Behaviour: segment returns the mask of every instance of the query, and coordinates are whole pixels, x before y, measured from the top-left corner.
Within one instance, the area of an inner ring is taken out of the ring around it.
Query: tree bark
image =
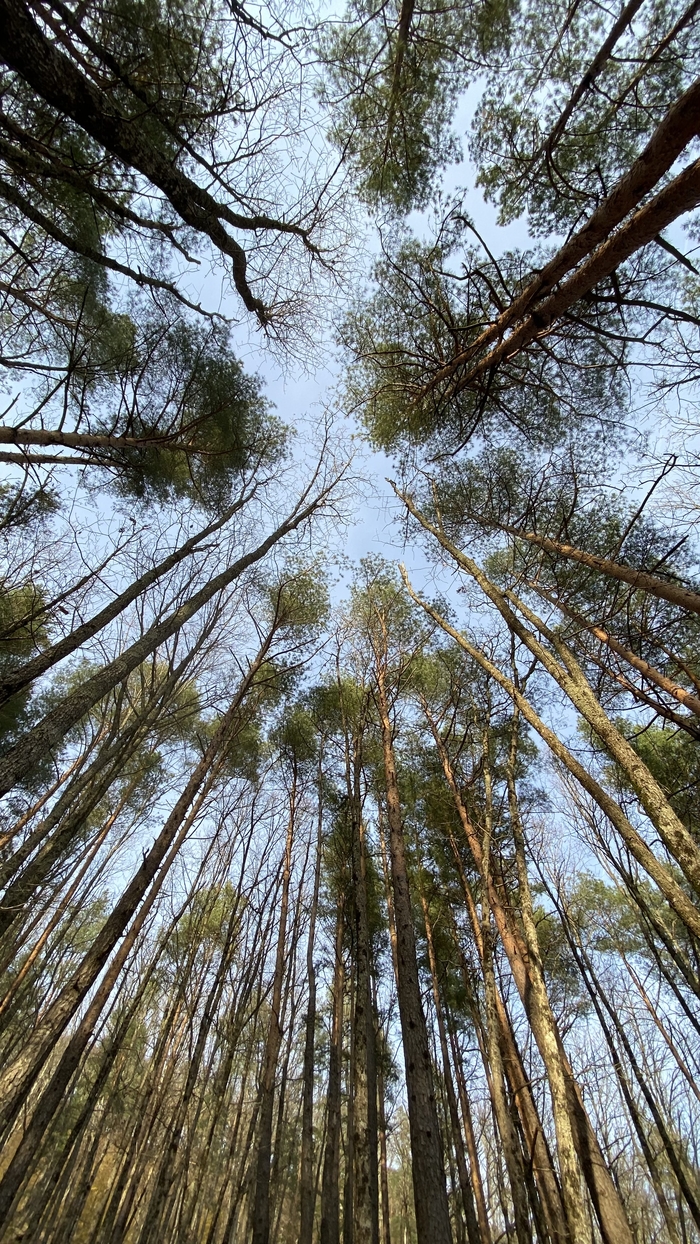
[[[213,579],[165,619],[153,624],[142,637],[96,674],[89,678],[52,710],[35,726],[26,732],[19,741],[0,761],[0,796],[6,793],[29,773],[32,769],[98,701],[120,683],[157,648],[178,631],[218,592],[231,584],[247,569],[258,562],[287,534],[299,527],[314,511],[320,503],[317,499],[297,510],[253,550],[239,559]]]
[[[664,176],[684,149],[699,132],[698,109],[700,101],[700,82],[695,82],[672,106],[637,159],[581,229],[566,243],[499,317],[464,350],[459,352],[432,379],[426,391],[453,375],[458,368],[466,364],[487,346],[501,338],[509,327],[529,314],[536,303],[540,303],[568,273],[597,248]],[[495,356],[495,349],[487,358]]]
[[[314,881],[308,936],[306,961],[308,986],[307,1013],[306,1017],[302,1088],[302,1127],[300,1183],[300,1219],[299,1244],[311,1244],[313,1231],[315,1204],[314,1156],[313,1149],[313,1114],[316,1005],[316,977],[314,959],[315,937],[321,869],[323,812],[321,780],[322,775],[321,762],[319,757],[318,788],[318,827]]]
[[[384,673],[380,665],[377,671],[377,700],[381,729],[390,855],[397,939],[398,997],[404,1053],[411,1141],[415,1212],[418,1244],[451,1244],[451,1230],[429,1046],[419,984],[415,939],[398,785],[393,748],[392,731]]]
[[[568,1133],[578,1154],[578,1163],[574,1164],[569,1156],[572,1178],[580,1163],[606,1244],[634,1244],[618,1192],[612,1180],[596,1137],[585,1110],[581,1093],[573,1075],[548,999],[537,950],[537,958],[533,959],[509,912],[504,906],[489,873],[486,877],[488,899],[515,982],[546,1069],[551,1089],[552,1079],[557,1084],[559,1125],[566,1143]],[[445,774],[477,868],[483,872],[483,849],[463,803],[447,753],[429,716]]]
[[[512,593],[503,594],[477,564],[449,541],[441,530],[428,522],[407,497],[402,497],[408,509],[452,557],[476,582],[486,596],[495,606],[513,635],[521,641],[565,693],[574,707],[591,727],[615,762],[619,765],[636,794],[646,814],[659,833],[666,848],[678,864],[693,888],[700,894],[700,849],[669,803],[664,792],[639,756],[610,719],[595,696],[585,675],[573,654],[558,636],[552,632],[520,601],[516,602],[518,610],[545,636],[555,649],[557,657],[522,623],[508,603],[516,600]]]
[[[73,653],[119,615],[146,590],[188,557],[200,543],[224,527],[241,507],[244,502],[239,500],[236,505],[229,508],[222,517],[205,528],[187,541],[178,549],[142,575],[89,620],[24,664],[4,674],[0,681],[0,704],[30,684],[67,656]]]
[[[186,835],[193,817],[206,796],[216,776],[217,759],[235,728],[241,704],[260,666],[267,657],[273,635],[271,631],[259,649],[256,659],[250,666],[206,750],[152,846],[74,974],[25,1043],[22,1053],[0,1076],[1,1125],[6,1125],[14,1118],[25,1100],[41,1068],[61,1034],[99,976],[114,948],[141,904],[138,920],[154,900],[178,849]],[[111,980],[110,990],[116,979],[114,965],[123,958],[124,941],[96,996],[106,1002],[105,981]],[[93,1001],[87,1014],[93,1015],[95,1005]],[[91,1034],[86,1030],[83,1048]],[[49,1107],[45,1103],[37,1118]],[[11,1182],[9,1169],[4,1178]],[[0,1184],[0,1204],[4,1194]],[[84,1020],[77,1031],[83,1031]]]
[[[322,1178],[321,1205],[320,1244],[339,1244],[340,1214],[339,1177],[340,1173],[340,1134],[341,1084],[344,982],[343,944],[345,923],[344,908],[344,896],[340,894],[337,900],[333,1002],[327,1097],[327,1111],[328,1119]]]
[[[478,1222],[464,1145],[450,1059],[445,1020],[443,1011],[438,978],[438,969],[434,946],[432,926],[428,904],[424,894],[421,889],[421,903],[423,911],[431,974],[433,998],[438,1026],[438,1031],[443,1067],[443,1072],[457,1166],[464,1219],[469,1244],[486,1244],[481,1235]]]
[[[277,1063],[282,1040],[281,1009],[286,949],[286,940],[293,844],[295,825],[298,775],[294,761],[290,794],[290,807],[285,846],[277,944],[270,1013],[270,1021],[267,1033],[260,1091],[258,1138],[255,1166],[253,1202],[251,1217],[251,1244],[269,1244],[270,1232],[270,1187],[274,1094]]]
[[[700,915],[695,905],[669,871],[654,854],[615,801],[572,754],[553,731],[542,720],[526,698],[480,649],[473,645],[432,607],[419,597],[413,590],[404,569],[402,571],[409,595],[470,656],[507,692],[526,720],[547,744],[554,755],[569,771],[592,797],[619,834],[633,857],[656,884],[671,907],[694,936],[700,940]]]

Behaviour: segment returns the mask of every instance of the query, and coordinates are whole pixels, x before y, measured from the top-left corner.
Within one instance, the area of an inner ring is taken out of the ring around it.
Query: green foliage
[[[510,0],[484,0],[458,5],[449,0],[440,0],[434,5],[386,0],[378,9],[362,0],[352,0],[341,23],[331,27],[321,42],[321,56],[326,65],[328,81],[323,94],[331,115],[330,138],[354,167],[360,196],[375,207],[387,205],[401,213],[425,204],[434,194],[437,171],[460,157],[460,144],[450,128],[458,97],[478,71],[485,52],[502,39],[510,21]]]
[[[270,735],[270,741],[284,759],[296,766],[307,766],[316,760],[318,755],[318,740],[316,724],[311,714],[300,704],[292,704],[284,708],[282,718]]]
[[[585,873],[578,878],[575,888],[568,897],[569,908],[578,928],[582,929],[593,948],[601,953],[634,955],[648,951],[640,925],[639,913],[630,897],[619,886],[614,886],[601,878]],[[646,901],[657,907],[659,902],[658,894],[649,883],[642,882],[641,887]]]
[[[700,756],[697,741],[683,731],[652,726],[640,730],[626,721],[622,720],[617,723],[649,770],[664,791],[674,811],[696,837],[700,837],[700,821],[698,815],[698,798],[700,794]]]
[[[61,507],[57,494],[45,482],[33,488],[26,479],[19,485],[0,482],[0,531],[18,533],[40,526]]]
[[[262,472],[286,453],[287,434],[282,424],[271,415],[258,379],[247,375],[229,347],[227,332],[198,329],[181,322],[165,331],[155,325],[151,341],[143,341],[143,368],[138,377],[138,405],[127,409],[124,433],[130,437],[154,440],[154,444],[119,450],[115,458],[118,469],[114,485],[118,492],[151,503],[165,503],[188,497],[208,510],[221,511],[231,502],[231,490],[243,472],[252,468]],[[104,423],[96,431],[111,434],[115,428]],[[169,448],[171,438],[179,448]]]
[[[0,673],[9,672],[25,661],[46,643],[47,633],[45,616],[41,611],[46,601],[40,587],[30,584],[20,587],[0,590]],[[27,689],[14,695],[0,707],[0,738],[5,747],[10,747],[16,735],[28,725],[33,715],[30,708],[31,690]]]
[[[536,907],[534,913],[537,929],[537,937],[550,1001],[555,1012],[560,1018],[561,1025],[564,1030],[572,1025],[576,1020],[585,1016],[590,1012],[592,1004],[582,985],[580,974],[560,920],[554,913]]]
[[[264,599],[268,610],[282,632],[301,640],[306,633],[310,637],[316,633],[327,617],[329,608],[328,585],[324,569],[319,561],[310,564],[300,561],[296,565],[292,562],[264,591]]]
[[[562,444],[581,431],[617,423],[629,400],[624,374],[625,348],[613,355],[596,328],[581,317],[558,338],[556,350],[536,345],[466,386],[459,383],[467,364],[444,377],[445,364],[458,354],[469,360],[469,351],[484,328],[528,282],[545,257],[539,252],[508,252],[496,260],[474,248],[467,210],[458,203],[447,205],[434,242],[428,245],[399,232],[386,243],[386,255],[375,267],[373,293],[352,311],[343,329],[343,342],[352,356],[347,381],[349,407],[359,411],[371,443],[389,453],[399,453],[412,465],[428,456],[448,470],[468,445],[490,453],[504,445],[523,459]],[[606,313],[606,331],[617,331],[621,325],[615,308]]]
[[[492,54],[485,91],[476,114],[471,152],[479,170],[478,179],[488,197],[499,203],[501,222],[509,222],[527,211],[530,229],[543,235],[567,232],[590,213],[635,158],[672,103],[697,76],[700,59],[700,35],[693,21],[654,58],[653,68],[649,60],[686,9],[680,0],[655,0],[637,12],[606,61],[592,89],[585,91],[562,133],[558,134],[552,150],[546,146],[563,109],[588,70],[593,54],[603,43],[619,12],[603,10],[589,0],[572,9],[560,0],[548,0],[544,3],[524,3],[514,12],[510,40]]]

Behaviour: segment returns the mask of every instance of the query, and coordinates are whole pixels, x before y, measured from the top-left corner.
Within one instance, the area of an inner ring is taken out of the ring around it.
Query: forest
[[[0,1244],[700,1244],[700,76],[700,0],[133,0],[0,0]]]

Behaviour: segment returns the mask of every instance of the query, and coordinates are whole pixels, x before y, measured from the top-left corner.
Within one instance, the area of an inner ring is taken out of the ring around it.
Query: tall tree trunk
[[[548,1234],[554,1244],[569,1244],[564,1208],[557,1176],[530,1082],[522,1063],[511,1021],[500,993],[496,986],[495,1006],[499,1027],[499,1041],[503,1066],[513,1100],[517,1109],[539,1200],[539,1208],[534,1202],[534,1190],[527,1184],[536,1222],[545,1217],[546,1233],[540,1227],[540,1234]],[[477,1001],[473,998],[468,966],[461,949],[453,920],[453,937],[460,956],[465,989],[470,998],[483,1062],[489,1084],[489,1058],[485,1039],[479,1030]],[[483,943],[481,925],[472,895],[461,869],[461,862],[458,866],[479,961],[483,965]],[[456,854],[456,843],[452,847]]]
[[[223,749],[234,733],[242,702],[269,650],[273,635],[270,631],[244,677],[203,756],[197,765],[162,829],[74,974],[29,1037],[21,1053],[0,1077],[0,1100],[2,1104],[2,1124],[6,1126],[14,1119],[57,1040],[92,987],[135,913],[147,895],[145,911],[154,901],[180,846],[185,839],[192,821],[214,782]],[[95,1012],[96,998],[107,1001],[106,982],[111,981],[110,990],[116,980],[117,963],[121,968],[125,942],[102,981],[88,1012],[96,1020],[100,1011]],[[49,1108],[49,1088],[54,1095],[58,1093],[58,1070],[43,1098],[41,1113]],[[85,1044],[90,1037],[83,1019],[68,1048],[77,1051],[78,1034],[82,1032]],[[61,1064],[64,1069],[61,1075],[68,1074],[69,1059],[67,1050]],[[29,1146],[28,1131],[21,1144]],[[19,1149],[12,1162],[19,1161]],[[10,1180],[9,1168],[4,1178]],[[70,1070],[71,1077],[78,1062]]]
[[[531,972],[537,972],[529,956],[527,948],[509,912],[503,904],[488,872],[489,901],[515,982],[548,1074],[553,1058],[552,1034],[557,1050],[554,1072],[560,1067],[564,1075],[566,1088],[566,1107],[579,1161],[597,1214],[606,1244],[633,1244],[631,1233],[620,1197],[611,1177],[594,1131],[587,1116],[580,1090],[575,1080],[550,1008],[543,978],[538,989],[533,983]],[[465,807],[445,748],[435,731],[444,771],[477,866],[481,871],[483,850]]]
[[[353,907],[354,1008],[352,1014],[352,1182],[352,1244],[378,1244],[379,1222],[377,1148],[376,1065],[375,1032],[372,999],[371,966],[372,953],[369,930],[365,830],[363,822],[362,778],[363,740],[368,699],[365,693],[359,718],[350,722],[346,713],[339,671],[338,681],[344,738],[345,773],[350,832]]]
[[[384,1077],[381,1058],[377,1058],[378,1131],[379,1141],[379,1164],[381,1203],[381,1244],[391,1244],[391,1237],[388,1174],[387,1131]],[[374,1010],[376,1016],[376,992]]]
[[[319,756],[318,787],[318,828],[313,891],[308,934],[306,963],[307,969],[308,993],[303,1068],[302,1097],[303,1101],[302,1112],[301,1162],[300,1179],[300,1219],[299,1244],[311,1244],[313,1229],[315,1202],[314,1158],[313,1147],[313,1112],[316,1006],[316,978],[314,960],[314,948],[321,867],[323,810],[321,781],[322,777],[321,760]]]
[[[521,1149],[505,1090],[504,1073],[499,1036],[499,1019],[497,1007],[497,990],[495,977],[491,917],[491,906],[489,902],[492,827],[492,799],[490,773],[487,759],[485,759],[484,774],[485,797],[484,832],[481,853],[481,953],[484,989],[487,1049],[491,1072],[491,1084],[494,1110],[504,1150],[504,1156],[510,1182],[518,1244],[531,1244],[531,1234],[526,1191],[527,1183]],[[488,748],[488,735],[484,743]]]
[[[556,633],[552,632],[531,610],[511,593],[504,594],[487,576],[477,563],[446,539],[441,530],[428,523],[408,500],[409,509],[436,538],[462,569],[474,579],[484,594],[496,607],[512,634],[520,640],[564,692],[576,709],[598,737],[615,763],[619,765],[628,780],[648,818],[658,831],[666,848],[678,864],[691,886],[700,894],[700,849],[670,804],[665,793],[635,750],[610,719],[595,695],[581,667],[572,652]],[[556,657],[546,646],[517,616],[512,604],[554,649]]]
[[[154,1175],[149,1202],[140,1230],[139,1241],[145,1244],[152,1238],[165,1234],[162,1229],[163,1217],[168,1199],[176,1177],[175,1163],[179,1153],[188,1109],[195,1090],[209,1034],[217,1016],[218,1005],[222,995],[235,944],[237,929],[238,901],[229,917],[228,928],[219,966],[206,999],[194,1049],[188,1061],[187,1075],[184,1087],[178,1101],[174,1118],[169,1126],[166,1146]]]
[[[451,1066],[445,1021],[440,994],[437,963],[433,938],[432,924],[428,904],[424,893],[421,888],[421,902],[423,911],[431,974],[433,998],[437,1021],[446,1093],[456,1158],[461,1198],[469,1244],[487,1244],[481,1238],[468,1168]]]
[[[641,1123],[640,1116],[629,1089],[612,1033],[614,1029],[651,1114],[668,1161],[696,1225],[700,1230],[700,1202],[697,1179],[680,1148],[675,1142],[652,1091],[643,1069],[640,1065],[619,1015],[599,982],[591,961],[580,939],[575,933],[568,915],[559,901],[558,905],[569,944],[592,1002],[608,1045],[621,1089],[634,1123]],[[652,1158],[650,1170],[658,1198],[660,1183],[654,1176],[656,1165]],[[659,1204],[665,1216],[668,1209],[662,1189]],[[651,1149],[647,1142],[643,1148],[651,1157]]]
[[[491,1244],[492,1238],[478,1157],[477,1145],[473,1127],[471,1107],[468,1097],[461,1057],[458,1047],[449,1009],[445,1008],[452,1060],[456,1076],[466,1145],[469,1158],[470,1175],[479,1230],[479,1238],[483,1244]]]
[[[411,597],[491,678],[506,691],[525,719],[546,743],[554,755],[592,797],[617,831],[632,856],[655,883],[673,910],[693,936],[700,939],[700,911],[667,866],[660,861],[625,814],[620,806],[596,780],[563,743],[552,729],[543,721],[530,702],[514,684],[479,648],[472,644],[433,607],[423,600],[413,591],[404,568],[404,581]]]
[[[452,1244],[443,1159],[426,1024],[422,1006],[400,801],[393,746],[392,729],[384,671],[380,662],[377,669],[377,701],[381,730],[390,854],[397,941],[398,997],[404,1053],[411,1141],[415,1212],[418,1244]]]
[[[296,816],[297,776],[296,761],[293,764],[289,814],[285,846],[277,944],[270,1012],[270,1021],[267,1033],[260,1090],[258,1125],[258,1138],[255,1167],[253,1202],[251,1218],[251,1244],[269,1244],[270,1228],[270,1184],[275,1078],[282,1039],[281,1010],[285,963],[286,940],[293,843]]]
[[[0,704],[4,703],[9,697],[30,684],[62,660],[73,653],[117,617],[134,601],[151,586],[157,582],[194,552],[198,545],[225,526],[245,502],[240,500],[217,520],[189,539],[181,547],[134,581],[112,601],[89,620],[24,664],[5,674],[0,680]]]
[[[531,1008],[538,1029],[536,1040],[545,1065],[549,1084],[557,1145],[562,1196],[570,1235],[574,1244],[589,1244],[591,1237],[590,1226],[581,1191],[581,1173],[572,1126],[566,1072],[561,1056],[562,1044],[548,996],[541,959],[528,876],[523,828],[521,823],[514,775],[517,755],[517,738],[518,718],[516,709],[513,725],[506,776],[511,827],[514,838],[519,890],[519,904],[527,951],[528,978],[532,995]]]
[[[340,1175],[341,1079],[344,990],[345,986],[344,973],[343,946],[345,922],[344,907],[344,897],[340,893],[337,902],[333,995],[333,1007],[329,1061],[327,1100],[327,1129],[322,1178],[321,1205],[320,1244],[339,1244],[340,1208],[339,1179]]]

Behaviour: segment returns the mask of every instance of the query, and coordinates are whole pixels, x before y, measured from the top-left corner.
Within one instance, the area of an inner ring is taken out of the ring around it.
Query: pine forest
[[[700,0],[0,0],[0,1244],[700,1244],[700,76]]]

